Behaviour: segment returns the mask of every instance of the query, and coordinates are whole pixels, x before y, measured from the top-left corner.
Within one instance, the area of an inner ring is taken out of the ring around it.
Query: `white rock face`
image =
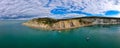
[[[81,16],[81,15],[86,16],[103,16],[116,17],[120,17],[120,0],[0,0],[0,19],[19,19],[23,18],[21,19],[26,18],[24,19],[28,18],[41,17],[48,16],[46,17],[51,17],[60,18],[55,16],[57,16],[62,15],[60,16],[65,16],[66,18],[66,16],[70,17],[67,15],[73,14],[72,16],[76,14],[78,17],[78,15]]]

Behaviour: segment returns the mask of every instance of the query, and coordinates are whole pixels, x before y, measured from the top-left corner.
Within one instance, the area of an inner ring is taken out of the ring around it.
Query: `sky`
[[[41,17],[45,17],[60,18],[69,18],[76,17],[91,16],[98,16],[113,17],[120,17],[120,0],[0,0],[0,19],[4,19],[2,20],[7,19],[29,19]]]

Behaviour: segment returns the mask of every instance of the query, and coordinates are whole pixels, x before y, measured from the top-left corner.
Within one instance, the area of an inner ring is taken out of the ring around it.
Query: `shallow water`
[[[67,31],[60,31],[62,32],[57,31],[39,30],[31,28],[21,25],[21,24],[26,21],[21,21],[7,20],[3,20],[5,21],[0,21],[0,48],[120,48],[120,25],[98,25],[83,27],[75,29],[74,29]]]

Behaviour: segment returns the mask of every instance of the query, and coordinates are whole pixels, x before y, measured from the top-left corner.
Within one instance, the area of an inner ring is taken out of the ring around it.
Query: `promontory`
[[[23,23],[23,25],[34,28],[42,29],[49,30],[62,30],[75,28],[87,26],[91,25],[95,25],[99,24],[102,25],[115,24],[120,24],[120,18],[112,17],[99,17],[94,16],[90,17],[83,17],[73,18],[65,19],[61,19],[47,18],[36,18]]]

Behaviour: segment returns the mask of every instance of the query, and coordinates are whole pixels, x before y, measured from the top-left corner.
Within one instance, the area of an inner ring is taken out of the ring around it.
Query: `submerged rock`
[[[46,18],[39,18],[33,19],[27,22],[23,23],[23,25],[28,26],[34,28],[42,29],[51,30],[62,30],[76,28],[86,26],[100,24],[120,24],[120,18],[104,17],[81,17],[77,18],[65,19],[60,19]]]

